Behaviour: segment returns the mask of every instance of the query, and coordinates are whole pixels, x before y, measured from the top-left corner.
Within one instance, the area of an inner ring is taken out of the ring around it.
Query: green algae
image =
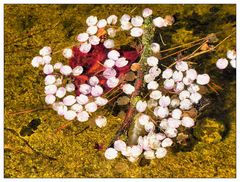
[[[108,125],[101,129],[92,124],[97,112],[88,123],[80,123],[75,121],[60,131],[56,130],[67,122],[50,109],[38,110],[34,112],[27,112],[20,114],[12,114],[23,110],[40,109],[45,107],[43,90],[44,84],[41,70],[32,68],[30,64],[32,57],[38,54],[38,50],[45,45],[49,45],[55,50],[60,50],[65,47],[70,46],[75,42],[75,36],[80,32],[85,31],[85,19],[90,15],[96,15],[100,18],[104,18],[112,14],[121,15],[125,13],[140,14],[143,8],[148,7],[152,8],[156,16],[175,15],[176,23],[157,32],[154,39],[161,44],[161,49],[165,49],[186,43],[204,37],[210,33],[216,33],[220,41],[233,31],[235,25],[236,5],[112,5],[5,5],[4,24],[5,52],[4,87],[4,128],[4,174],[5,178],[42,177],[161,177],[167,178],[172,177],[225,177],[232,178],[236,176],[236,91],[235,72],[230,68],[220,73],[213,64],[218,57],[225,56],[226,50],[235,48],[236,42],[235,36],[225,42],[214,52],[194,58],[194,62],[199,63],[198,71],[211,73],[212,80],[220,85],[224,90],[217,95],[213,93],[208,95],[214,101],[205,113],[199,118],[197,126],[193,130],[195,142],[190,151],[172,150],[164,159],[155,159],[143,166],[138,163],[130,163],[127,159],[120,157],[110,162],[104,158],[104,150],[95,149],[97,144],[107,147],[122,122],[121,118],[113,117],[107,107],[104,111],[108,118]],[[21,136],[21,132],[32,120],[38,118],[42,121],[31,135]],[[121,44],[125,44],[131,41],[124,38],[125,34],[121,33],[118,38]],[[60,53],[54,55],[56,61],[65,61]],[[160,32],[166,45],[162,44],[159,36]],[[163,64],[168,65],[167,61],[163,59]]]

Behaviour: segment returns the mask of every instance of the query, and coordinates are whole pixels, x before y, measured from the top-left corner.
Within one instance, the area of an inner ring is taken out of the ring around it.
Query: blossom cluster
[[[72,48],[65,48],[62,53],[65,58],[70,60],[70,65],[65,65],[60,62],[54,64],[50,63],[52,59],[51,55],[52,51],[50,47],[47,46],[42,48],[39,52],[40,56],[37,56],[32,59],[32,66],[35,67],[43,66],[43,72],[45,75],[45,100],[46,104],[51,105],[56,112],[67,120],[73,120],[77,118],[78,121],[83,122],[87,121],[90,115],[100,107],[105,105],[108,103],[108,99],[103,97],[105,92],[116,87],[120,84],[120,79],[129,69],[132,63],[136,61],[139,56],[136,50],[130,51],[125,53],[114,49],[114,38],[117,32],[116,25],[118,22],[118,18],[116,15],[112,15],[105,19],[98,20],[98,17],[94,16],[89,16],[86,20],[87,28],[86,32],[80,33],[76,38],[80,45]],[[143,17],[139,16],[134,17],[124,14],[120,19],[120,24],[121,30],[130,30],[130,35],[134,37],[140,37],[143,33],[142,27],[144,19],[152,14],[152,10],[147,8],[142,13]],[[167,26],[167,21],[160,17],[159,17],[154,20],[154,24],[158,27]],[[96,120],[97,126],[102,127],[106,125],[106,118],[103,116],[99,116]],[[128,94],[132,93],[134,89],[132,86],[129,91],[128,85],[123,85],[123,90],[125,89]],[[95,74],[98,70],[101,74]],[[92,60],[86,60],[92,57]]]
[[[144,129],[146,134],[143,136],[139,136],[135,145],[128,146],[124,141],[120,140],[115,141],[113,148],[108,148],[105,153],[105,157],[109,159],[116,158],[119,152],[133,162],[137,160],[142,153],[146,159],[161,158],[167,154],[167,148],[173,145],[173,139],[178,136],[178,128],[192,128],[195,124],[195,120],[185,112],[190,110],[197,104],[198,104],[202,96],[199,92],[201,86],[207,85],[210,81],[210,78],[208,74],[198,74],[196,70],[190,67],[188,63],[184,61],[177,61],[175,65],[175,69],[167,68],[163,71],[158,67],[159,60],[153,56],[147,57],[148,70],[148,74],[145,74],[144,81],[146,83],[146,87],[149,91],[149,96],[144,100],[139,100],[135,105],[138,115],[136,122],[139,130]],[[130,92],[134,87],[128,84],[128,91]],[[127,94],[129,93],[123,90]]]

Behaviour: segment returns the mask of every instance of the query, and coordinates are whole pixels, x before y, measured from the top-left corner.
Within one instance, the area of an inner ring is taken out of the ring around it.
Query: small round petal
[[[149,151],[145,151],[144,154],[145,159],[154,159],[155,158],[155,154],[153,150],[147,150]]]
[[[167,137],[171,138],[175,138],[177,135],[177,129],[169,127],[165,130],[164,134],[165,133]],[[181,123],[181,122],[180,121],[180,123]]]
[[[166,27],[167,25],[165,20],[161,17],[156,17],[158,18],[153,19],[153,23],[156,27],[161,28],[162,27]]]
[[[111,160],[116,158],[118,154],[118,152],[113,148],[109,148],[105,151],[105,155],[104,153],[106,159]]]
[[[200,89],[198,85],[196,84],[192,84],[188,87],[188,91],[191,93],[194,93],[199,91]]]
[[[123,22],[121,25],[121,29],[124,30],[130,30],[132,28],[132,24],[129,22]],[[135,33],[137,32],[132,32]]]
[[[116,67],[120,68],[126,66],[128,64],[128,60],[127,62],[126,58],[122,57],[118,59],[117,59],[115,63]]]
[[[132,146],[131,151],[131,156],[135,158],[139,157],[141,154],[143,150],[141,146],[137,145],[133,145],[135,146]]]
[[[130,95],[135,91],[135,87],[130,84],[124,84],[122,88],[123,92],[126,94]]]
[[[225,69],[228,65],[228,60],[225,58],[221,58],[217,60],[216,64],[217,68],[221,69],[221,70]]]
[[[110,15],[107,19],[107,23],[110,25],[115,25],[117,23],[118,17],[115,15]]]
[[[108,68],[104,70],[106,71],[103,72],[103,76],[107,79],[109,79],[116,76],[117,74],[116,70],[112,68]]]
[[[79,88],[79,90],[82,94],[86,95],[90,93],[91,91],[91,86],[87,84],[81,84]]]
[[[168,90],[170,90],[174,88],[175,83],[173,79],[166,79],[163,84],[164,84],[164,88]]]
[[[144,127],[145,131],[149,133],[150,132],[155,130],[155,125],[151,122],[149,122],[145,124]]]
[[[68,48],[65,48],[63,51],[63,56],[68,59],[69,59],[73,56],[73,52],[72,49]]]
[[[44,56],[43,57],[44,64],[50,64],[50,63],[52,59],[52,57],[48,55]]]
[[[53,75],[47,75],[45,78],[45,85],[50,85],[55,83],[56,79],[57,78]]]
[[[234,68],[236,68],[236,59],[232,59],[230,62],[231,66]]]
[[[98,21],[97,26],[99,28],[103,28],[107,25],[107,21],[104,19],[102,19]]]
[[[116,61],[120,56],[120,53],[116,50],[112,50],[108,53],[107,57],[108,55],[108,58]]]
[[[77,40],[80,42],[86,42],[89,38],[89,34],[87,33],[81,33],[77,36]]]
[[[171,107],[175,108],[179,106],[180,104],[180,100],[176,98],[171,100],[171,105],[170,103]]]
[[[58,70],[64,65],[60,62],[58,62],[54,64],[54,69],[57,70]]]
[[[152,52],[156,54],[157,53],[159,53],[160,49],[160,45],[157,43],[153,43],[152,42],[151,47]]]
[[[208,74],[199,74],[197,77],[197,84],[201,85],[205,85],[209,83],[210,82],[210,78]]]
[[[194,69],[190,69],[186,71],[186,77],[192,80],[193,82],[197,77],[197,71]]]
[[[96,97],[95,99],[95,103],[99,106],[103,106],[107,104],[108,102],[109,101],[105,98],[100,97]]]
[[[46,64],[43,68],[44,75],[45,74],[47,75],[53,73],[54,70],[52,65],[50,64]]]
[[[57,89],[56,96],[59,98],[63,98],[66,94],[66,89],[63,87],[61,87]]]
[[[155,90],[151,92],[150,97],[151,98],[155,100],[157,100],[161,98],[162,96],[162,92],[158,90]]]
[[[162,133],[157,133],[156,135],[156,139],[160,141],[166,138],[166,135]]]
[[[167,119],[163,119],[163,121],[162,119],[159,125],[159,126],[162,130],[166,130],[169,126],[168,125],[168,120]]]
[[[169,118],[168,119],[168,126],[170,127],[165,130],[172,128],[173,129],[173,128],[177,128],[181,125],[181,121],[179,119]],[[169,135],[165,132],[166,135],[171,138],[174,137],[176,137],[177,133],[176,131],[175,133],[175,129],[173,133],[173,130],[168,130],[170,131],[168,132],[174,135],[169,136],[171,135]],[[173,134],[174,132],[175,134]]]
[[[190,99],[192,103],[198,104],[200,100],[202,97],[202,95],[197,92],[194,93],[193,92],[190,96]]]
[[[156,150],[155,155],[156,153],[156,158],[162,158],[166,156],[167,152],[167,150],[165,148],[161,147],[160,147]]]
[[[186,99],[190,97],[190,92],[186,90],[182,90],[184,91],[180,92],[179,97],[180,100],[182,100]]]
[[[33,58],[31,63],[33,67],[39,67],[39,65],[44,64],[43,58],[41,56],[37,56]]]
[[[73,83],[69,83],[65,85],[67,86],[65,87],[67,91],[67,92],[71,92],[75,91],[75,85]]]
[[[96,26],[90,26],[88,27],[86,32],[90,35],[93,35],[97,33],[98,29],[98,27]]]
[[[182,81],[183,77],[183,73],[180,71],[174,71],[174,72],[172,76],[172,77],[175,82],[179,82]]]
[[[139,100],[136,104],[136,110],[139,112],[144,112],[146,110],[147,106],[147,102],[145,101],[143,101]]]
[[[147,84],[148,83],[155,80],[155,76],[154,76],[150,74],[146,74],[148,75],[144,75],[144,80]]]
[[[65,119],[71,121],[69,120],[74,120],[75,119],[77,115],[75,111],[69,110],[70,111],[66,111],[64,114],[64,117]]]
[[[108,79],[106,83],[109,88],[115,88],[119,83],[119,79],[115,77],[112,77]]]
[[[234,50],[228,50],[227,53],[227,58],[232,60],[235,59],[236,59],[236,51]]]
[[[143,22],[143,18],[140,16],[136,16],[132,18],[131,21],[132,25],[136,27],[138,27],[142,26]]]
[[[55,84],[57,86],[61,86],[62,84],[62,82],[63,78],[59,77],[61,78],[57,78]]]
[[[114,40],[110,39],[106,39],[108,40],[105,40],[103,44],[105,48],[110,49],[114,48],[115,44],[114,45]]]
[[[142,13],[142,16],[145,18],[151,16],[153,12],[151,9],[147,8],[145,8]]]
[[[158,88],[159,84],[155,81],[151,81],[147,84],[147,88],[150,90],[156,90]]]
[[[170,147],[173,143],[172,139],[168,138],[166,138],[162,141],[162,145],[161,143],[162,147],[166,148],[164,147]]]
[[[97,25],[95,24],[99,21],[98,20],[96,16],[90,16],[86,19],[86,23],[88,26],[92,26]]]
[[[65,106],[62,102],[58,108],[57,112],[59,113],[57,114],[63,116],[67,111],[68,110],[67,106]]]
[[[184,77],[182,81],[184,84],[184,85],[188,86],[192,84],[193,82],[193,80],[188,77]]]
[[[89,119],[89,115],[88,112],[84,111],[80,112],[77,114],[77,117],[78,121],[83,122],[87,121]]]
[[[189,99],[185,99],[181,101],[180,104],[180,109],[184,110],[188,110],[192,108],[192,103]]]
[[[159,61],[156,57],[152,56],[150,57],[148,57],[147,60],[147,64],[150,66],[157,66]]]
[[[97,109],[97,104],[94,102],[89,102],[91,103],[87,103],[85,106],[86,111],[91,113],[96,111]]]
[[[124,14],[121,18],[120,20],[121,24],[123,22],[128,22],[131,18],[128,14]]]
[[[182,71],[183,72],[188,70],[188,66],[187,62],[183,61],[178,61],[175,66],[175,67],[178,71]]]
[[[71,110],[75,111],[76,112],[81,112],[83,110],[83,106],[77,103],[71,106]]]
[[[67,95],[69,96],[66,96],[63,100],[64,105],[68,106],[72,106],[76,101],[76,100],[75,96],[71,95]]]
[[[89,100],[87,96],[83,94],[80,94],[80,95],[76,97],[77,102],[81,105],[83,105],[87,104]]]
[[[45,94],[55,94],[57,90],[57,86],[55,85],[48,85],[46,86],[45,87]]]
[[[130,34],[132,37],[138,37],[142,36],[143,32],[143,29],[141,28],[135,27],[131,29]]]
[[[189,128],[193,127],[195,123],[193,119],[189,117],[183,117],[182,120],[182,125],[185,127]]]
[[[183,82],[180,82],[176,83],[176,85],[174,89],[175,92],[178,93],[182,91],[183,91],[185,86]]]
[[[149,74],[153,76],[154,77],[156,77],[160,75],[161,71],[161,69],[156,66],[154,66],[149,69]]]
[[[91,91],[91,95],[95,97],[97,97],[101,95],[102,95],[103,91],[103,89],[100,85],[96,85],[92,87]]]
[[[100,38],[95,35],[93,35],[89,37],[89,43],[92,45],[98,45],[100,42]]]
[[[46,96],[45,99],[46,104],[51,105],[49,104],[53,104],[56,100],[56,97],[54,95],[50,94]]]
[[[116,35],[116,31],[117,33],[116,29],[112,28],[108,28],[107,31],[108,35],[112,38],[114,38]]]
[[[91,49],[91,44],[86,42],[82,44],[81,45],[79,49],[82,53],[88,53]]]
[[[82,66],[76,66],[72,71],[73,76],[78,76],[82,74],[83,72],[84,71]]]
[[[121,140],[116,140],[114,143],[114,149],[120,152],[124,151],[125,149],[126,151],[126,147],[127,147],[125,142]]]
[[[172,115],[172,118],[176,119],[180,119],[182,115],[182,111],[179,109],[174,109],[172,112],[171,117]]]
[[[169,115],[169,111],[167,107],[156,107],[154,110],[154,114],[159,117],[162,118],[164,118],[168,116]]]
[[[93,86],[97,85],[99,83],[99,79],[95,76],[92,76],[91,78],[90,76],[89,83],[92,87]]]
[[[169,68],[167,68],[167,69],[163,71],[162,76],[162,78],[167,79],[171,78],[173,74],[173,70]]]
[[[138,119],[139,124],[140,124],[144,126],[149,122],[150,118],[149,116],[145,114],[141,114]]]
[[[115,61],[111,59],[106,59],[104,63],[104,66],[107,68],[111,68],[115,65]]]
[[[39,52],[39,53],[41,56],[45,56],[50,55],[52,51],[51,48],[51,47],[46,46],[42,48]]]
[[[72,72],[72,68],[70,66],[66,65],[62,66],[60,69],[60,73],[66,76],[70,75]]]
[[[95,120],[96,125],[100,128],[104,127],[105,125],[106,127],[107,121],[106,117],[102,116],[98,116]]]
[[[162,107],[166,107],[170,105],[171,101],[169,96],[162,96],[159,100],[159,105]]]

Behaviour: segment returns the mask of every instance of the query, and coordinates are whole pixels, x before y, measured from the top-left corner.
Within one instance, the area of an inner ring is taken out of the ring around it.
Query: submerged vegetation
[[[121,106],[106,107],[92,116],[97,116],[100,112],[105,114],[109,123],[101,129],[96,127],[93,117],[86,123],[79,123],[78,121],[66,122],[63,117],[56,115],[54,111],[45,105],[43,91],[44,87],[42,74],[41,70],[34,69],[29,66],[32,57],[36,55],[39,49],[45,45],[49,45],[55,50],[60,50],[64,47],[71,46],[79,32],[85,32],[85,19],[90,15],[94,15],[104,19],[114,12],[118,16],[127,13],[134,15],[140,14],[147,5],[5,5],[5,73],[5,106],[4,157],[5,177],[148,177],[235,177],[236,173],[236,103],[235,99],[236,91],[236,85],[235,70],[230,68],[220,71],[214,65],[219,58],[226,57],[226,50],[234,50],[236,43],[235,36],[229,36],[234,34],[236,21],[235,5],[148,5],[158,15],[172,15],[175,19],[174,26],[166,27],[164,31],[158,30],[154,37],[154,41],[159,43],[162,51],[198,40],[211,34],[211,42],[221,43],[215,51],[200,55],[191,59],[192,64],[196,65],[197,71],[211,73],[211,78],[216,84],[215,88],[205,90],[206,94],[206,100],[198,105],[199,112],[197,125],[191,129],[190,133],[182,133],[178,135],[176,145],[170,150],[165,158],[149,160],[142,158],[136,163],[130,163],[124,157],[109,161],[104,158],[104,152],[122,123],[121,115],[118,111],[122,110]],[[117,34],[117,46],[127,44],[132,41],[127,39],[125,33]],[[164,65],[170,65],[168,61],[172,63],[176,55],[170,57],[168,52],[162,52],[162,58],[169,57],[160,62]],[[55,54],[55,59],[64,62],[61,54]],[[209,50],[208,45],[204,45],[201,50]],[[184,56],[189,50],[181,51]],[[220,42],[227,37],[226,41]]]

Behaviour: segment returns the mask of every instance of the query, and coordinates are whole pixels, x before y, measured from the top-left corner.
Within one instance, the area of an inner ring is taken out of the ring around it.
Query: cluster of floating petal
[[[105,19],[99,19],[95,16],[90,16],[85,20],[88,27],[86,31],[77,35],[77,40],[80,44],[71,48],[65,48],[62,53],[65,58],[69,60],[69,65],[65,65],[60,62],[53,64],[51,55],[52,51],[50,47],[43,47],[39,52],[39,56],[32,58],[32,66],[35,67],[43,66],[43,72],[45,75],[45,100],[46,104],[51,105],[56,112],[67,120],[77,120],[81,122],[89,121],[91,113],[95,112],[102,106],[108,104],[108,99],[103,96],[106,92],[119,86],[125,94],[132,95],[135,91],[135,87],[130,83],[121,83],[122,78],[130,74],[130,70],[135,71],[140,68],[137,61],[141,53],[135,49],[124,51],[115,49],[114,38],[119,30],[115,27],[119,21],[121,30],[125,31],[129,31],[132,37],[141,37],[144,33],[143,25],[146,18],[152,15],[152,10],[147,8],[142,11],[142,16],[132,16],[125,14],[118,20],[118,16],[112,15]],[[147,58],[145,64],[147,68],[143,79],[146,89],[150,93],[145,97],[134,102],[137,113],[136,120],[138,130],[144,130],[145,135],[139,136],[134,144],[128,146],[125,142],[120,139],[114,142],[114,146],[109,148],[105,152],[105,157],[110,160],[114,159],[120,153],[132,162],[137,161],[141,154],[147,159],[162,158],[166,156],[168,147],[171,147],[180,130],[187,130],[195,125],[195,118],[187,113],[201,100],[202,96],[199,92],[201,86],[207,85],[210,81],[208,73],[200,74],[185,61],[177,61],[174,69],[168,68],[162,71],[159,67],[159,59],[155,56],[160,50],[160,45],[157,43],[152,43],[151,48],[153,55]],[[172,24],[174,20],[168,16],[164,18],[160,17],[153,18],[153,25],[158,28],[165,27]],[[96,117],[95,122],[97,126],[101,128],[107,125],[107,118],[101,115]],[[227,58],[231,60],[230,63],[235,68],[236,60],[236,51],[228,51]],[[228,60],[224,58],[220,58],[216,64],[219,69],[225,69],[228,65]],[[129,103],[130,99],[126,96],[117,99],[118,105],[125,105]],[[133,81],[135,75],[133,72],[126,81]]]
[[[193,127],[195,124],[194,118],[186,113],[190,110],[201,100],[202,96],[199,92],[201,86],[208,84],[210,82],[210,78],[208,74],[198,74],[196,70],[190,67],[187,62],[181,61],[177,61],[175,65],[175,69],[167,68],[162,72],[160,68],[158,68],[158,58],[151,56],[146,59],[148,67],[148,74],[145,75],[144,79],[147,88],[150,92],[149,97],[145,100],[139,100],[136,104],[136,110],[139,114],[137,119],[139,130],[144,129],[147,135],[139,137],[136,145],[127,146],[127,145],[124,141],[120,140],[115,141],[114,147],[106,151],[106,158],[112,159],[118,156],[117,153],[120,152],[132,162],[137,160],[142,153],[146,159],[161,158],[167,154],[167,148],[172,146],[174,140],[178,135],[179,130],[187,129]],[[114,150],[114,156],[109,157],[108,152]],[[130,92],[133,88],[127,84],[126,89],[127,87]],[[165,92],[163,93],[159,85],[163,85]]]
[[[230,65],[234,68],[236,68],[236,51],[234,50],[228,50],[227,53],[227,58],[221,58],[217,60],[216,64],[217,68],[222,70],[227,68],[227,67],[229,64],[229,59],[230,61]]]

